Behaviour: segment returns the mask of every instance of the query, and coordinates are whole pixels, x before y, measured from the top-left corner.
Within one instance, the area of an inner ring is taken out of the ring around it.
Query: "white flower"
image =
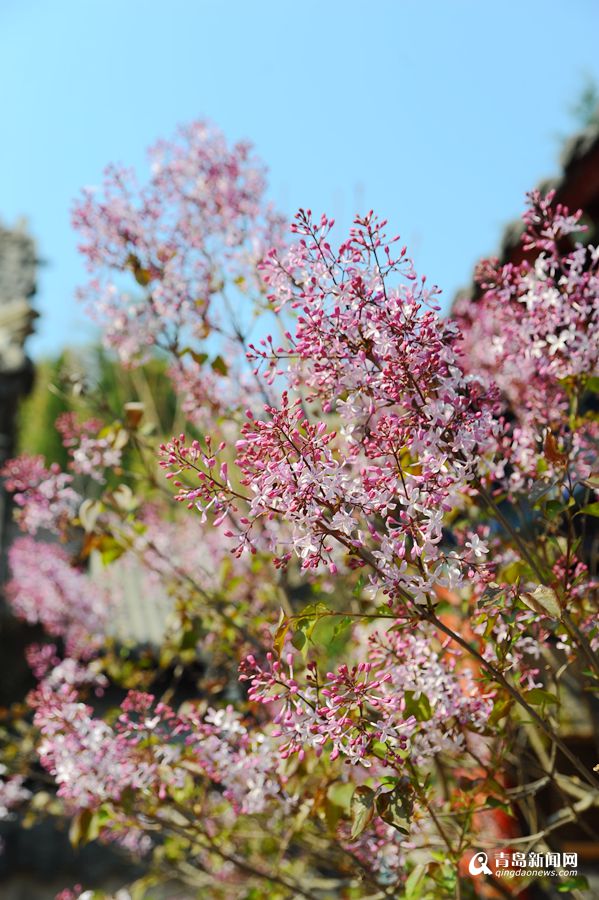
[[[476,559],[480,559],[487,555],[488,551],[487,545],[474,533],[469,540],[465,542],[465,547],[470,549]]]

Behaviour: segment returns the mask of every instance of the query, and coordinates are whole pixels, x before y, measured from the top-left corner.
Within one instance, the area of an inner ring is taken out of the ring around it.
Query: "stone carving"
[[[25,352],[25,341],[33,329],[33,323],[37,315],[30,302],[36,290],[36,251],[34,241],[27,232],[23,223],[18,223],[14,230],[0,226],[0,466],[14,453],[15,439],[16,415],[20,399],[30,391],[33,379],[33,367]],[[0,482],[0,591],[6,577],[6,553],[11,527],[11,503]]]
[[[30,303],[36,288],[36,268],[37,262],[34,242],[25,230],[23,223],[19,223],[15,229],[10,230],[0,226],[0,376],[5,373],[14,373],[26,367],[26,358],[24,348],[26,338],[33,330],[32,326],[37,314]]]

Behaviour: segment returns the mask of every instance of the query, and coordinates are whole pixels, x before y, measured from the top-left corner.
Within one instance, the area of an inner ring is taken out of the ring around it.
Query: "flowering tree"
[[[441,319],[435,289],[418,277],[406,251],[373,214],[357,218],[348,237],[335,248],[332,220],[300,210],[289,238],[264,199],[264,176],[246,144],[228,148],[220,134],[200,122],[152,150],[152,179],[140,189],[129,172],[111,168],[102,193],[86,193],[73,214],[91,274],[84,294],[125,365],[136,367],[154,351],[166,357],[186,432],[160,442],[139,402],[83,422],[75,409],[56,423],[72,461],[66,473],[38,458],[13,459],[3,471],[24,533],[12,547],[9,598],[16,615],[44,626],[50,640],[27,651],[38,685],[29,698],[32,720],[18,706],[5,719],[0,816],[19,810],[69,817],[73,843],[99,839],[146,860],[147,873],[132,889],[137,897],[169,878],[188,886],[189,895],[230,898],[425,897],[505,894],[504,859],[556,878],[564,889],[583,885],[566,861],[549,875],[561,827],[599,803],[599,777],[566,741],[571,704],[598,695],[596,490],[599,252],[568,237],[581,229],[579,218],[537,194],[530,195],[523,240],[531,260],[516,266],[491,261],[480,267],[481,297]],[[118,584],[133,570],[141,608],[157,590],[171,604],[160,648],[131,647],[113,625],[128,598]],[[551,814],[536,797],[553,785],[563,805]],[[487,868],[468,867],[474,850],[486,850]]]

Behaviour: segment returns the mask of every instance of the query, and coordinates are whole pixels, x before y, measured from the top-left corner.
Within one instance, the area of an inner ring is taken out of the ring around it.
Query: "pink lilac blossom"
[[[278,305],[290,303],[299,313],[295,335],[288,334],[283,358],[290,358],[288,377],[293,385],[306,385],[325,411],[335,410],[341,419],[349,441],[366,442],[366,456],[373,460],[399,449],[413,448],[424,466],[429,462],[436,474],[445,462],[458,471],[476,447],[483,451],[489,446],[491,403],[487,388],[475,378],[465,376],[456,346],[458,335],[454,325],[439,318],[435,304],[438,288],[427,289],[424,278],[419,282],[404,247],[396,257],[391,254],[392,241],[387,241],[383,230],[385,224],[371,214],[357,220],[348,240],[334,252],[328,241],[332,223],[323,216],[317,226],[309,213],[300,212],[293,230],[301,237],[286,255],[272,251],[262,266],[271,301]],[[255,358],[269,360],[269,354],[256,351]]]
[[[52,669],[60,663],[60,658],[57,651],[57,647],[54,643],[44,644],[33,643],[28,646],[25,652],[27,663],[37,681],[41,681]]]
[[[245,579],[250,578],[246,561],[231,559],[230,546],[221,533],[210,527],[189,528],[188,522],[181,520],[166,521],[161,518],[157,509],[148,504],[139,510],[136,519],[136,528],[127,533],[127,539],[130,544],[130,552],[143,562],[147,570],[145,576],[156,584],[163,584],[173,580],[182,584],[188,582],[200,584],[205,591],[215,591],[221,588],[222,567],[225,562],[234,574]]]
[[[127,821],[118,829],[113,826],[101,829],[99,837],[102,842],[106,844],[114,844],[128,854],[138,859],[145,857],[150,853],[154,846],[154,842],[151,836],[145,832],[140,827],[136,827],[131,821]],[[122,896],[129,898],[128,893]]]
[[[279,739],[281,756],[285,758],[297,753],[302,760],[308,747],[319,756],[327,746],[332,760],[342,755],[346,761],[369,768],[372,764],[372,745],[375,740],[387,741],[389,758],[401,762],[400,752],[406,749],[416,725],[415,716],[403,714],[399,704],[387,693],[386,684],[392,679],[389,673],[373,676],[373,666],[367,662],[350,668],[343,664],[334,672],[329,672],[323,682],[319,683],[315,665],[308,664],[305,683],[301,685],[294,673],[292,655],[288,655],[285,664],[268,653],[266,663],[262,667],[251,654],[240,664],[240,680],[249,682],[248,697],[251,702],[276,705],[273,721],[277,727],[274,736]]]
[[[55,896],[55,900],[93,900],[97,896],[97,892],[92,890],[83,890],[82,885],[78,884],[71,889],[65,889]],[[127,889],[123,888],[110,895],[102,893],[103,900],[132,900],[130,892]]]
[[[239,668],[249,702],[239,710],[188,703],[177,710],[141,691],[130,691],[118,710],[103,719],[82,698],[103,692],[107,680],[76,660],[102,631],[105,601],[59,547],[42,549],[29,537],[14,545],[12,603],[18,614],[65,638],[70,657],[60,662],[54,647],[27,654],[42,683],[32,697],[41,759],[71,811],[117,803],[131,790],[140,811],[138,828],[105,831],[135,853],[152,843],[143,830],[144,805],[165,810],[190,779],[206,787],[207,835],[242,815],[285,815],[299,799],[288,784],[303,768],[313,774],[308,755],[339,761],[352,784],[374,781],[385,773],[410,769],[415,787],[439,755],[461,765],[469,749],[489,761],[488,727],[494,696],[457,644],[428,622],[443,587],[481,605],[494,569],[521,557],[478,520],[472,500],[480,485],[507,478],[512,492],[535,474],[546,437],[557,442],[548,463],[582,478],[598,431],[591,423],[569,435],[566,379],[582,382],[597,366],[597,251],[578,247],[564,257],[560,241],[578,227],[578,220],[535,195],[527,219],[526,246],[540,253],[535,265],[481,270],[484,292],[478,316],[462,317],[466,335],[438,316],[437,291],[418,278],[404,248],[396,254],[373,214],[358,219],[347,241],[334,251],[330,243],[331,221],[300,212],[294,229],[298,239],[285,253],[277,247],[259,264],[271,305],[283,319],[289,306],[296,323],[277,344],[271,336],[248,348],[255,372],[279,399],[258,410],[252,385],[245,422],[234,440],[220,421],[213,435],[189,442],[183,434],[162,447],[162,463],[183,501],[203,515],[200,531],[160,521],[149,508],[140,508],[134,526],[111,520],[121,536],[130,528],[130,548],[162,582],[219,592],[228,547],[235,553],[229,568],[241,586],[226,597],[252,612],[252,562],[242,551],[271,553],[278,568],[297,560],[307,580],[325,566],[330,585],[342,569],[369,568],[373,591],[382,591],[394,609],[386,631],[354,627],[347,660],[322,674],[314,661],[297,666],[291,654],[246,657]],[[222,364],[207,371],[204,356],[184,346],[224,329],[217,305],[227,297],[217,258],[226,260],[227,280],[240,289],[255,278],[256,264],[277,227],[259,208],[264,184],[252,169],[246,147],[228,151],[219,135],[198,124],[182,133],[180,142],[155,149],[152,180],[136,201],[121,170],[109,174],[104,201],[88,194],[76,213],[93,276],[90,298],[107,291],[108,341],[133,364],[155,345],[167,348],[175,359],[172,374],[190,418],[204,429],[215,415],[238,402],[237,385],[217,400]],[[551,631],[543,616],[518,608],[520,582],[501,605],[487,603],[472,632],[461,619],[462,634],[480,645],[481,657],[525,690],[543,685],[539,654]],[[416,809],[410,844],[379,818],[355,841],[343,823],[338,841],[382,882],[398,879],[419,839],[429,845],[431,816]],[[76,470],[100,478],[102,468],[118,465],[93,422],[79,426],[71,417],[61,424]],[[578,598],[589,571],[569,553],[552,564],[552,573],[571,598]],[[12,482],[32,492],[55,472],[16,462]],[[120,287],[123,273],[131,274],[144,296],[130,301]],[[443,530],[455,512],[464,515],[451,543]],[[579,628],[597,645],[597,626],[588,619]]]
[[[66,799],[76,808],[94,808],[106,801],[117,801],[127,787],[141,792],[154,786],[158,777],[158,765],[151,754],[135,753],[127,740],[103,720],[95,717],[90,706],[78,701],[77,691],[67,685],[56,687],[42,683],[31,700],[35,710],[34,722],[42,736],[38,751],[42,766],[51,773],[58,785],[58,795]]]
[[[499,607],[492,604],[485,605],[485,614],[472,626],[474,633],[486,636],[482,656],[502,671],[511,673],[514,680],[526,690],[542,686],[542,649],[551,634],[551,621],[530,610],[520,610],[513,608],[519,592],[513,587],[506,593],[511,602],[505,607]]]
[[[190,471],[201,483],[195,488],[178,479],[179,499],[215,515],[215,525],[232,516],[236,528],[225,533],[253,551],[257,523],[283,519],[291,526],[291,538],[286,546],[277,541],[268,548],[281,566],[297,555],[304,569],[327,565],[334,574],[333,546],[340,544],[349,550],[357,566],[373,560],[377,571],[373,579],[394,600],[408,596],[422,601],[437,582],[461,586],[473,568],[457,557],[448,560],[441,546],[443,515],[462,503],[471,482],[491,470],[491,453],[496,445],[495,394],[478,378],[464,373],[457,344],[457,327],[440,319],[433,304],[437,292],[418,282],[404,251],[393,258],[379,222],[371,215],[357,221],[348,241],[335,253],[327,241],[332,223],[325,218],[316,226],[308,213],[300,212],[295,230],[301,238],[286,254],[271,253],[261,267],[274,305],[290,304],[300,312],[294,337],[288,331],[284,350],[267,338],[265,350],[251,349],[250,356],[267,366],[267,381],[284,374],[296,390],[305,385],[311,395],[295,399],[283,391],[279,407],[266,406],[264,419],[250,411],[236,446],[236,465],[245,493],[232,490],[222,445],[194,443],[188,446],[183,435],[162,447],[163,463],[171,478]],[[306,412],[306,404],[320,404],[320,420],[314,425]],[[334,412],[342,427],[333,431],[321,415]],[[287,371],[279,368],[283,359],[289,361]]]
[[[235,340],[224,339],[219,354],[208,366],[208,354],[186,354],[173,361],[168,372],[174,388],[180,399],[182,412],[189,423],[202,431],[212,431],[217,421],[220,428],[226,431],[228,419],[239,417],[248,406],[255,411],[260,410],[268,393],[267,388],[248,368],[246,359],[238,352],[245,344],[245,339],[241,331]]]
[[[493,708],[493,691],[484,692],[469,668],[465,667],[462,653],[443,647],[439,650],[435,645],[433,629],[421,623],[417,629],[409,630],[404,627],[389,629],[386,633],[374,632],[368,639],[368,659],[372,661],[374,671],[385,672],[388,676],[387,690],[391,702],[399,713],[405,706],[406,691],[416,700],[424,694],[430,707],[430,717],[419,723],[411,738],[411,747],[415,761],[420,764],[444,751],[455,757],[465,749],[466,744],[463,729],[482,732]]]
[[[76,512],[83,498],[71,487],[73,476],[61,471],[57,463],[46,468],[43,456],[22,456],[8,461],[0,472],[0,476],[5,479],[5,488],[12,493],[17,508],[16,518],[22,530],[35,535],[40,528],[58,533],[63,532]]]
[[[4,766],[0,764],[0,821],[6,820],[12,817],[14,811],[24,804],[32,795],[30,790],[25,787],[25,778],[20,775],[6,775],[6,770]]]
[[[287,803],[284,791],[284,780],[280,770],[280,757],[278,743],[270,734],[258,729],[251,732],[243,722],[241,715],[230,706],[220,710],[209,709],[204,717],[200,727],[196,727],[187,742],[209,776],[224,787],[224,795],[238,814],[256,814],[264,811],[274,799],[277,805]]]
[[[64,639],[66,653],[75,658],[87,658],[95,653],[105,634],[105,627],[110,611],[110,599],[105,591],[72,564],[66,551],[58,545],[34,540],[31,536],[16,539],[9,551],[9,562],[11,577],[6,590],[9,603],[15,614],[32,624],[41,623],[47,633]]]
[[[126,571],[130,566],[143,586],[141,594],[161,598],[177,596],[179,604],[172,603],[172,613],[166,622],[170,634],[176,634],[180,618],[176,611],[186,608],[202,619],[205,631],[197,649],[207,661],[223,637],[220,627],[222,614],[239,622],[240,630],[230,635],[234,645],[243,638],[266,648],[270,641],[269,629],[271,609],[262,589],[262,574],[253,569],[249,556],[237,557],[231,555],[232,542],[209,524],[198,524],[193,528],[184,520],[165,521],[154,506],[146,505],[138,511],[134,525],[123,530],[123,538],[129,549],[118,561],[119,571]],[[117,584],[115,593],[118,598],[121,592]],[[244,619],[239,614],[240,604],[244,612]]]
[[[402,764],[401,752],[409,748],[411,758],[420,765],[441,751],[455,755],[464,749],[463,726],[482,731],[492,708],[492,693],[482,694],[469,669],[459,666],[455,651],[440,655],[433,640],[433,630],[420,626],[417,634],[408,630],[391,628],[385,635],[375,631],[363,642],[368,660],[350,668],[345,664],[319,681],[315,663],[309,663],[303,681],[294,673],[292,655],[287,656],[286,664],[269,654],[263,667],[250,655],[240,666],[240,680],[249,682],[249,701],[274,705],[275,736],[281,740],[281,751],[284,758],[297,752],[302,759],[308,747],[319,755],[329,745],[331,760],[342,754],[351,763],[369,767],[373,760],[372,747],[375,740],[387,744],[387,762]],[[408,710],[408,695],[416,699],[425,694],[431,714],[419,722]]]
[[[396,882],[405,871],[410,854],[410,848],[405,848],[406,840],[396,829],[377,817],[370,826],[356,839],[351,839],[348,828],[338,830],[340,843],[383,883]]]
[[[63,444],[68,450],[71,458],[70,468],[78,474],[88,476],[101,483],[105,481],[105,470],[119,468],[122,458],[122,448],[119,444],[118,433],[114,432],[102,434],[105,430],[102,422],[96,419],[90,419],[83,422],[78,421],[75,413],[65,413],[57,419],[55,425],[62,438]]]
[[[260,291],[255,267],[271,245],[280,243],[282,222],[264,201],[265,185],[264,169],[254,156],[250,144],[241,142],[229,147],[219,130],[205,122],[199,121],[179,129],[174,142],[161,141],[150,150],[150,180],[140,188],[132,171],[112,166],[107,170],[101,192],[88,188],[73,211],[73,224],[82,236],[81,251],[86,258],[92,279],[80,295],[103,324],[105,342],[116,349],[124,363],[131,364],[146,357],[154,345],[182,352],[192,339],[205,338],[211,331],[227,328],[227,317],[221,314],[222,306],[240,298],[250,289]],[[133,277],[133,293],[123,287],[125,273]]]
[[[177,713],[167,705],[156,702],[152,695],[131,690],[121,707],[121,712],[114,726],[94,716],[91,707],[79,701],[71,682],[46,679],[30,699],[35,709],[35,723],[43,736],[38,750],[42,764],[59,783],[59,794],[75,808],[95,807],[106,801],[118,801],[125,790],[131,789],[142,794],[149,792],[163,800],[193,772],[222,787],[224,796],[238,813],[252,814],[263,811],[270,801],[282,802],[284,798],[279,770],[280,758],[271,739],[259,731],[252,734],[234,709],[208,710],[203,717],[192,707]]]
[[[539,464],[548,430],[568,455],[567,464],[575,481],[589,476],[599,437],[598,425],[589,420],[573,432],[570,427],[571,402],[568,393],[568,381],[579,392],[589,376],[599,372],[599,248],[576,243],[571,249],[565,248],[564,239],[570,234],[583,231],[580,212],[573,215],[554,201],[553,192],[544,197],[537,191],[529,195],[529,207],[524,217],[526,227],[522,238],[524,250],[536,252],[535,261],[501,266],[497,260],[490,260],[479,267],[478,277],[483,295],[475,302],[464,298],[455,306],[454,315],[461,328],[464,359],[470,372],[493,379],[500,389],[508,424],[499,445],[499,457],[512,491],[522,491],[539,473]],[[543,466],[550,474],[562,464],[544,456]]]
[[[378,882],[384,885],[405,881],[415,856],[424,848],[429,848],[438,842],[439,838],[429,819],[423,817],[416,812],[410,824],[410,837],[405,836],[392,826],[387,824],[377,816],[367,829],[357,838],[351,838],[350,829],[345,823],[339,827],[337,837],[342,846],[357,859],[370,872],[374,875]]]

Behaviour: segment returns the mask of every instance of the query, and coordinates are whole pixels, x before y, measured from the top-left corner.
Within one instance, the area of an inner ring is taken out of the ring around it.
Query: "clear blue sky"
[[[0,0],[0,179],[0,218],[8,224],[25,214],[47,265],[40,274],[38,335],[29,342],[34,357],[94,334],[72,293],[85,277],[69,222],[69,208],[81,185],[98,184],[103,167],[111,160],[143,167],[146,147],[158,137],[169,136],[177,124],[200,116],[214,120],[231,139],[250,138],[269,167],[271,197],[290,218],[299,205],[327,212],[347,223],[355,211],[375,208],[408,243],[420,270],[444,288],[447,299],[469,278],[475,260],[495,249],[504,223],[520,214],[525,190],[556,171],[561,137],[576,128],[570,112],[589,75],[599,83],[599,3],[595,0],[361,0],[253,0]]]

